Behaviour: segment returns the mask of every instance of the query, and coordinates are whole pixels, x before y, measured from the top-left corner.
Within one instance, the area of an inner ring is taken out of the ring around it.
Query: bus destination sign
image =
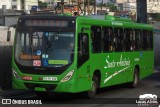
[[[25,25],[29,27],[36,26],[43,27],[41,26],[50,27],[68,27],[68,21],[60,20],[26,20],[25,23]]]

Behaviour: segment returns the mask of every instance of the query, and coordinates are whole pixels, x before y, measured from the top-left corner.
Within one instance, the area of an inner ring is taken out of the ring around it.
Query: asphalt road
[[[136,102],[136,100],[139,100],[139,96],[145,94],[154,94],[158,96],[157,100],[159,104],[150,104],[147,106],[142,104],[141,107],[159,107],[160,101],[160,72],[157,72],[152,75],[142,80],[141,81],[137,88],[132,89],[127,87],[127,84],[123,84],[115,86],[104,88],[99,90],[99,91],[94,99],[82,99],[84,98],[80,95],[82,94],[57,94],[59,93],[54,94],[50,94],[50,96],[46,98],[42,99],[38,98],[34,92],[32,91],[20,91],[10,90],[5,92],[1,92],[0,95],[0,104],[3,98],[11,99],[10,98],[21,100],[26,99],[42,100],[42,105],[30,105],[30,107],[34,106],[38,107],[43,106],[47,103],[47,107],[56,106],[66,107],[70,106],[77,107],[77,106],[81,107],[85,106],[90,107],[111,107],[109,106],[114,107],[116,106],[121,107],[140,107]],[[15,107],[19,105],[14,105]],[[1,107],[1,103],[0,105]]]

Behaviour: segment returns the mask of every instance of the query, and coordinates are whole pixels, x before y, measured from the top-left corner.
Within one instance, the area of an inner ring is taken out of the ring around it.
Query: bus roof
[[[64,15],[60,14],[58,15],[56,14],[38,14],[34,15],[25,15],[20,17],[19,19],[56,19],[54,18],[58,19],[56,18],[61,19],[76,19],[76,17],[71,16],[67,14],[62,14]]]
[[[131,28],[138,29],[148,29],[152,30],[153,28],[154,27],[148,24],[138,23],[137,23],[132,20],[128,18],[119,17],[107,15],[106,16],[102,15],[93,15],[89,16],[82,16],[77,19],[82,20],[84,21],[78,21],[85,24],[89,24],[98,26],[102,26],[117,27],[121,27],[128,28],[133,29]]]

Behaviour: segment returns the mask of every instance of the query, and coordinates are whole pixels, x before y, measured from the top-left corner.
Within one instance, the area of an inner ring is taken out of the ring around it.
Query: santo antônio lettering
[[[128,58],[123,58],[123,57],[121,54],[119,61],[115,61],[114,59],[111,61],[109,61],[109,57],[108,55],[106,59],[106,63],[107,65],[103,68],[107,69],[105,68],[113,68],[117,66],[117,67],[128,66],[130,65],[130,59]]]

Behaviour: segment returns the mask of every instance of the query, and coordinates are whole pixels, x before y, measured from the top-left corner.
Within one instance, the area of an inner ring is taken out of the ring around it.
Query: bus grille
[[[43,84],[29,83],[24,83],[27,88],[30,89],[34,90],[35,87],[39,87],[44,88],[48,91],[54,90],[55,89],[57,85],[55,84]]]

